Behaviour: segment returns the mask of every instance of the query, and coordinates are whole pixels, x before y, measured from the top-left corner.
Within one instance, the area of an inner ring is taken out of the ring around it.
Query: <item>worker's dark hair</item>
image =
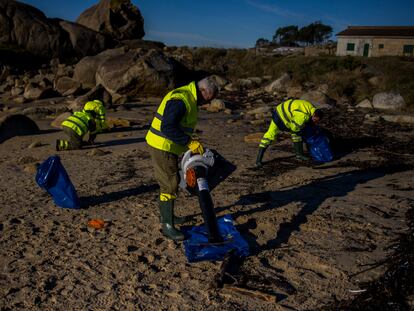
[[[314,111],[314,115],[318,117],[320,119],[322,119],[324,115],[323,111],[321,109],[317,109]]]

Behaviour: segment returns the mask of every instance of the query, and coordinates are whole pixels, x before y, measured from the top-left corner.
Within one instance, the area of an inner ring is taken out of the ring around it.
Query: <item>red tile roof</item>
[[[386,37],[390,36],[395,37],[414,37],[414,26],[349,26],[348,28],[338,33],[336,36],[375,36]]]

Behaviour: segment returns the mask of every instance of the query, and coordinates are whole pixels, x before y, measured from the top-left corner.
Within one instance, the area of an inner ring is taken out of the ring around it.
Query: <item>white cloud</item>
[[[267,12],[273,13],[280,16],[284,17],[297,18],[302,19],[306,17],[302,14],[301,14],[287,10],[275,5],[269,5],[250,0],[246,0],[246,3],[254,7]]]

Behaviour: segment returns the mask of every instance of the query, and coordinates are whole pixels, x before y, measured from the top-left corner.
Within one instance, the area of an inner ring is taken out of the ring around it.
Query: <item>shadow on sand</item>
[[[152,184],[148,185],[142,185],[136,188],[127,189],[110,193],[103,194],[103,195],[96,196],[80,197],[81,204],[81,208],[85,209],[89,207],[112,202],[120,200],[127,197],[136,196],[145,193],[151,192],[156,190],[160,187],[156,184]]]
[[[103,142],[96,143],[95,145],[90,147],[90,148],[94,148],[107,147],[124,145],[140,143],[145,142],[145,139],[140,137],[135,137],[133,138],[119,139],[111,140]]]
[[[320,179],[306,185],[291,189],[276,191],[268,191],[241,196],[239,200],[233,205],[215,209],[217,212],[225,210],[233,206],[241,205],[240,210],[233,213],[233,219],[244,216],[277,208],[288,204],[292,202],[299,202],[303,204],[299,212],[288,221],[281,224],[274,238],[270,240],[264,245],[257,244],[255,240],[248,238],[251,248],[251,254],[256,255],[262,251],[281,247],[282,244],[288,242],[290,237],[294,231],[300,231],[300,226],[307,222],[307,217],[315,212],[325,200],[329,198],[346,196],[350,192],[355,189],[356,186],[392,173],[406,170],[406,167],[399,166],[393,167],[382,167],[371,169],[355,170]],[[241,231],[248,234],[249,229],[254,227],[253,221],[249,220],[245,226],[240,227]],[[246,210],[246,206],[263,203],[260,206]]]

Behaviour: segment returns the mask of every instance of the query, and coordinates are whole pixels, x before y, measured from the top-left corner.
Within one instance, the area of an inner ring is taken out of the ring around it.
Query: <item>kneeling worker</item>
[[[294,150],[297,158],[301,160],[308,160],[310,159],[303,154],[303,146],[301,132],[307,124],[313,123],[313,124],[317,125],[323,116],[322,110],[317,109],[309,102],[305,100],[293,99],[289,99],[282,103],[272,110],[272,120],[268,130],[264,135],[259,146],[259,150],[256,162],[256,166],[258,167],[262,166],[262,159],[267,148],[276,138],[279,131],[287,131],[291,133]]]
[[[107,126],[105,119],[106,112],[103,103],[99,100],[94,100],[86,103],[82,111],[75,112],[61,123],[63,131],[69,138],[69,140],[62,140],[58,139],[56,142],[56,151],[81,149],[83,145],[92,145],[98,133],[102,132]],[[83,137],[89,132],[89,140],[86,142],[83,141]]]
[[[206,78],[197,82],[192,82],[185,86],[176,89],[168,93],[164,98],[158,108],[146,137],[146,141],[150,147],[150,151],[156,179],[160,187],[159,205],[161,220],[163,234],[173,240],[184,240],[184,234],[175,228],[175,224],[183,223],[185,218],[174,217],[174,203],[177,195],[179,182],[178,169],[178,156],[190,149],[194,153],[204,154],[204,150],[199,141],[192,139],[192,134],[197,122],[198,106],[207,103],[216,97],[218,93],[218,88],[215,82],[211,78]]]

